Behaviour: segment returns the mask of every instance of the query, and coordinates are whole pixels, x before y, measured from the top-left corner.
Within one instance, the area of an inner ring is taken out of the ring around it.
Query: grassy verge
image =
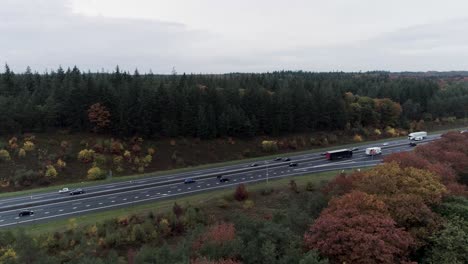
[[[174,203],[184,204],[189,203],[195,206],[204,207],[214,206],[214,202],[228,194],[233,194],[233,188],[224,189],[186,196],[164,200],[138,205],[132,207],[93,213],[81,216],[74,217],[78,226],[83,226],[93,224],[107,220],[129,215],[134,214],[142,215],[151,212],[163,212],[171,209]],[[290,180],[294,179],[299,187],[304,187],[309,181],[317,185],[323,181],[332,179],[339,171],[325,172],[300,176],[289,177],[270,181],[269,183],[263,182],[249,184],[247,188],[249,192],[253,192],[260,191],[266,188],[272,188],[276,189],[287,188]],[[26,227],[13,227],[12,229],[24,228],[29,233],[35,235],[58,231],[58,232],[66,230],[69,219],[62,219],[45,223],[33,224]]]
[[[214,163],[184,168],[141,174],[123,176],[99,181],[85,182],[61,185],[56,185],[48,187],[34,189],[14,192],[1,193],[0,198],[5,198],[26,195],[31,195],[56,191],[64,187],[73,188],[79,188],[93,186],[101,184],[119,182],[141,179],[149,177],[153,177],[162,176],[179,173],[189,172],[197,170],[207,169],[252,162],[267,159],[272,159],[278,156],[290,155],[292,156],[327,151],[335,148],[338,146],[329,146],[331,147],[317,148],[296,152],[280,153],[272,154],[274,155],[261,156],[253,158]],[[345,148],[354,147],[366,144],[379,143],[392,140],[406,139],[406,136],[404,137],[389,138],[372,141],[366,141],[341,145],[339,146]],[[428,132],[431,134],[442,133],[456,129],[467,129],[462,127],[452,128]]]

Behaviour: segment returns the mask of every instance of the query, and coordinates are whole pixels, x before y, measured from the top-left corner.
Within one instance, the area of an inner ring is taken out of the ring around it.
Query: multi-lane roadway
[[[193,171],[169,175],[143,178],[138,180],[104,184],[83,188],[87,193],[72,196],[67,193],[54,192],[0,199],[0,227],[8,227],[49,221],[54,219],[65,218],[93,212],[131,206],[151,201],[212,190],[232,187],[240,183],[249,183],[291,176],[308,174],[317,172],[374,166],[381,162],[381,157],[392,153],[412,150],[407,139],[390,141],[386,144],[379,143],[362,145],[355,151],[352,158],[338,161],[328,161],[319,153],[313,153],[290,156],[291,162],[298,163],[297,167],[290,167],[289,162],[269,160],[257,161],[254,167],[251,163],[247,163]],[[382,147],[382,155],[372,157],[366,156],[364,152],[366,147],[377,146]],[[34,210],[34,215],[21,217],[17,214],[24,209]],[[431,135],[420,144],[439,138],[441,135]],[[221,182],[216,178],[220,175],[230,180],[227,182]],[[195,179],[194,183],[187,184],[183,181],[188,178]]]

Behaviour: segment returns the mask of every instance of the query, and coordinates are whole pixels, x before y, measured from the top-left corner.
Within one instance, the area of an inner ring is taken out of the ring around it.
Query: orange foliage
[[[111,114],[110,113],[105,106],[100,104],[101,103],[96,103],[92,105],[91,105],[88,110],[88,115],[89,121],[95,125],[94,131],[95,130],[96,131],[101,130],[107,128],[110,124],[110,118]]]
[[[410,235],[402,229],[396,227],[396,223],[390,216],[384,203],[378,199],[373,195],[355,191],[339,198],[335,198],[330,201],[328,208],[324,209],[319,217],[304,236],[304,243],[307,249],[317,249],[324,255],[335,260],[339,263],[398,263],[406,260],[411,247],[415,243]]]

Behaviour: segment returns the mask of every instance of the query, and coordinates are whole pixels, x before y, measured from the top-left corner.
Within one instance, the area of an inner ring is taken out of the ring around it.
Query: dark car
[[[19,213],[19,217],[25,216],[29,216],[34,215],[34,211],[30,210],[24,210]]]
[[[184,180],[184,184],[187,184],[194,183],[197,181],[193,180],[195,179],[189,178]]]
[[[219,182],[223,183],[221,182],[229,182],[230,181],[229,178],[220,178],[219,181]]]
[[[284,160],[282,161],[286,161],[284,162],[289,161],[291,160],[291,159],[287,157],[282,159]]]
[[[257,163],[253,163],[249,165],[251,166],[249,167],[255,167],[259,165]]]
[[[414,147],[418,145],[414,142],[410,142],[409,145],[412,147]]]
[[[350,150],[355,151],[359,150],[359,148],[358,147],[354,147]]]
[[[80,188],[79,188],[71,191],[70,192],[69,194],[72,195],[82,194],[86,192],[82,189]]]
[[[281,161],[283,159],[281,157],[277,157],[273,160],[276,161]]]
[[[294,167],[298,166],[298,164],[294,162],[290,162],[292,163],[289,163],[289,167]]]

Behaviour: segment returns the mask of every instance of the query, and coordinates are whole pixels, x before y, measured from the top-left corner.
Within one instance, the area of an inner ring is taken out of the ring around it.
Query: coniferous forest
[[[165,75],[130,73],[121,71],[118,67],[111,73],[98,73],[84,72],[75,67],[65,70],[61,68],[45,73],[34,72],[29,68],[23,73],[13,73],[7,64],[0,78],[0,134],[49,131],[53,129],[68,129],[75,132],[89,131],[94,129],[120,136],[140,135],[148,137],[158,136],[167,137],[187,136],[205,139],[225,136],[248,137],[263,135],[281,135],[291,133],[367,127],[385,128],[389,126],[408,128],[411,121],[420,120],[432,121],[442,118],[465,118],[468,106],[468,86],[463,82],[440,82],[440,76],[434,77],[396,75],[385,72],[347,73],[340,72],[320,73],[287,71],[267,73],[235,73],[214,75],[182,74]],[[88,109],[97,102],[109,115],[109,121],[100,128],[89,122]]]

